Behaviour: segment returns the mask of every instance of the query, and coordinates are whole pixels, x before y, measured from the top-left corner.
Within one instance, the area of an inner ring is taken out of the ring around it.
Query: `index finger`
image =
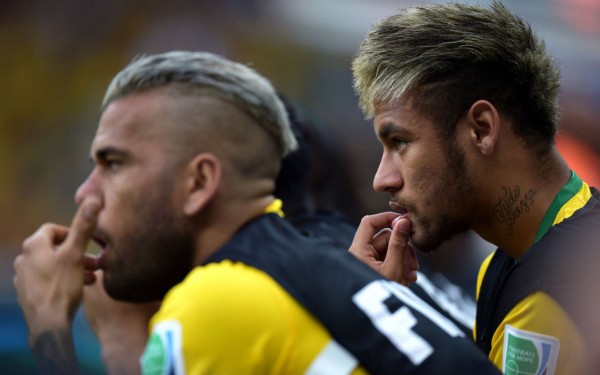
[[[70,230],[64,243],[59,248],[70,248],[72,247],[81,249],[82,254],[92,236],[96,226],[97,217],[100,210],[100,203],[95,199],[89,199],[81,203],[74,217]]]

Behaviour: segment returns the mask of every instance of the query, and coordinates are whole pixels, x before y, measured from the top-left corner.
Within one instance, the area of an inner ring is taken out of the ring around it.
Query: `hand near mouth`
[[[71,322],[82,298],[84,283],[91,282],[85,270],[93,267],[84,254],[95,228],[101,204],[93,199],[81,204],[74,217],[70,227],[49,223],[43,225],[32,235],[25,240],[22,247],[22,252],[14,261],[15,275],[13,281],[29,330],[29,342],[39,368],[50,373],[75,373],[77,365],[71,332]]]
[[[42,333],[48,326],[58,321],[70,322],[81,300],[83,284],[90,281],[85,275],[85,269],[90,267],[89,260],[84,254],[85,250],[96,225],[96,221],[100,205],[95,200],[82,203],[74,217],[70,228],[50,223],[44,225],[23,243],[23,252],[14,260],[15,275],[14,282],[22,309],[29,325],[31,339]]]
[[[411,223],[407,216],[392,212],[386,212],[367,216],[362,219],[349,250],[353,255],[388,279],[395,281],[407,286],[417,279],[418,262],[414,250],[409,242]]]

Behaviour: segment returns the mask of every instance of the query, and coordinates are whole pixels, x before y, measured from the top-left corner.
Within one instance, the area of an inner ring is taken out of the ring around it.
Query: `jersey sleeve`
[[[163,374],[152,369],[157,366],[174,369],[176,374],[226,374],[245,373],[250,369],[255,369],[254,373],[285,373],[283,358],[279,354],[286,351],[287,340],[285,336],[294,330],[288,325],[271,286],[259,272],[242,265],[222,264],[216,264],[206,267],[198,268],[191,272],[184,282],[168,293],[159,311],[151,321],[151,337],[143,357],[142,364],[144,374]],[[162,354],[158,356],[152,355],[153,351]],[[159,359],[152,361],[152,356]],[[162,343],[162,347],[156,343]]]
[[[327,331],[274,281],[263,272],[243,264],[225,261],[194,269],[185,281],[168,293],[159,311],[151,321],[150,339],[141,361],[144,374],[302,374],[318,360],[319,355],[330,350],[332,341]],[[363,374],[358,367],[351,374]]]
[[[492,346],[489,357],[499,369],[506,373],[518,369],[524,373],[568,374],[576,374],[587,373],[585,369],[584,340],[575,324],[565,311],[549,296],[542,292],[536,292],[525,298],[508,313],[493,335]]]

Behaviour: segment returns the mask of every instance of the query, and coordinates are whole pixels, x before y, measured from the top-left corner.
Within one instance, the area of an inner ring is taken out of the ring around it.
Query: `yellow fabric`
[[[524,299],[513,308],[501,323],[492,338],[492,348],[489,355],[490,360],[500,369],[502,369],[504,336],[504,328],[507,323],[515,328],[554,337],[560,341],[560,348],[555,374],[586,374],[585,365],[585,347],[584,340],[577,327],[568,315],[554,299],[542,292],[536,292]]]
[[[284,217],[284,213],[282,209],[283,205],[283,204],[282,200],[278,199],[276,199],[272,202],[265,208],[264,213],[277,213],[280,217]]]
[[[553,226],[557,224],[573,215],[576,211],[584,206],[591,197],[592,195],[591,191],[587,183],[583,182],[582,186],[578,193],[571,198],[560,210],[557,215],[553,223]]]
[[[151,320],[151,328],[162,321],[177,320],[182,328],[182,343],[186,374],[303,374],[314,360],[331,340],[330,335],[320,323],[315,319],[266,273],[243,264],[223,261],[194,269],[182,283],[172,289],[165,298],[160,310]],[[354,370],[353,374],[366,374],[359,368]]]
[[[476,292],[476,301],[477,299],[478,301],[479,297],[480,288],[483,282],[483,278],[491,261],[493,257],[495,252],[491,252],[484,260],[481,265],[480,268],[477,279]]]
[[[560,305],[545,293],[536,292],[524,299],[510,311],[494,333],[491,351],[489,357],[500,370],[502,366],[502,361],[504,338],[504,328],[507,323],[518,329],[534,332],[554,337],[560,341],[560,348],[556,374],[575,374],[584,373],[582,369],[584,343],[583,338],[574,323]],[[555,225],[568,218],[585,205],[592,195],[588,184],[583,182],[581,189],[566,203],[560,209],[553,223]],[[478,297],[482,282],[493,255],[493,252],[485,259],[480,268],[477,281],[477,299]],[[474,329],[475,338],[476,333]]]
[[[481,286],[483,282],[484,277],[488,267],[495,253],[495,251],[493,251],[485,258],[480,267],[477,278],[476,291],[476,301],[480,300],[479,299],[479,295]],[[477,327],[478,326],[474,325],[473,330],[473,337],[476,341],[477,335]]]

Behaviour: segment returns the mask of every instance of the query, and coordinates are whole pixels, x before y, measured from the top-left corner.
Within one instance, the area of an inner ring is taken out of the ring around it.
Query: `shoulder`
[[[257,319],[264,316],[278,315],[283,303],[289,299],[285,292],[273,279],[263,272],[240,262],[226,261],[195,268],[183,281],[172,289],[166,296],[156,319],[184,319],[188,316],[197,322],[199,317],[207,319],[213,316],[217,319],[228,317],[238,319]],[[250,314],[238,314],[241,308],[251,310]]]
[[[490,358],[497,366],[506,370],[517,365],[520,369],[527,365],[532,373],[539,373],[546,369],[547,373],[585,373],[583,365],[587,359],[585,341],[576,324],[562,307],[550,296],[542,292],[536,292],[523,299],[510,310],[496,330],[492,339],[492,348],[490,352]]]
[[[249,371],[257,373],[299,373],[299,369],[306,369],[310,362],[331,338],[325,330],[278,284],[264,272],[239,262],[223,261],[194,269],[185,280],[168,293],[159,311],[151,321],[151,337],[146,352],[151,353],[152,342],[173,359],[170,363],[180,363],[184,373],[244,373]],[[146,363],[150,362],[152,354],[145,354]],[[235,360],[230,356],[235,352]]]

